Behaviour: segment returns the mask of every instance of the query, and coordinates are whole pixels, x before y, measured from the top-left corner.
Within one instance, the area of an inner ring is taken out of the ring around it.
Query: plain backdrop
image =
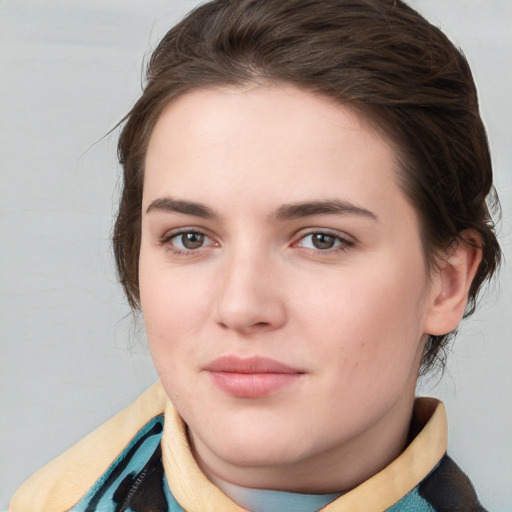
[[[103,137],[126,113],[140,92],[142,62],[166,30],[198,2],[194,0],[0,0],[0,263],[0,510],[5,510],[11,494],[33,472],[133,400],[156,379],[140,324],[132,317],[116,281],[109,239],[118,191],[119,168],[115,156],[116,134]],[[485,295],[479,312],[461,328],[445,375],[423,383],[420,392],[444,399],[449,417],[449,452],[471,477],[485,506],[493,512],[510,512],[512,505],[512,268],[505,263],[498,284]],[[511,106],[512,74],[512,2],[508,0],[411,0],[410,4],[444,29],[469,57],[479,89],[482,111],[488,130],[503,213],[500,239],[509,260],[512,255],[512,110]]]

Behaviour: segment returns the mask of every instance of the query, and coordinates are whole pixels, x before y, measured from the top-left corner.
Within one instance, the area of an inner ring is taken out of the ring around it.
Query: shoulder
[[[59,512],[69,510],[84,496],[120,455],[130,447],[139,446],[152,437],[161,435],[161,422],[151,420],[163,414],[167,398],[159,382],[143,394],[132,404],[38,471],[18,489],[9,506],[9,512]]]

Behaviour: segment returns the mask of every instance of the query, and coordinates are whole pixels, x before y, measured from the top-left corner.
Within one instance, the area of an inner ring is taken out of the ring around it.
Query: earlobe
[[[482,251],[477,241],[478,237],[473,233],[464,233],[460,241],[455,248],[450,250],[444,259],[440,259],[439,268],[434,276],[431,289],[430,304],[426,319],[424,330],[425,334],[436,335],[443,335],[455,330],[463,316],[466,306],[470,287],[482,258]]]

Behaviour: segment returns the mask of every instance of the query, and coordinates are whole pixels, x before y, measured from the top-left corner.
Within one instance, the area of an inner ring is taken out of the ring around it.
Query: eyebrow
[[[276,220],[281,221],[295,219],[303,217],[318,215],[356,215],[370,218],[374,220],[378,220],[377,215],[366,209],[353,204],[349,202],[333,199],[335,200],[324,200],[304,202],[283,205],[276,210],[272,216]]]
[[[218,218],[219,216],[214,210],[204,204],[183,200],[174,199],[170,197],[162,197],[151,202],[146,211],[146,213],[153,211],[161,211],[173,213],[178,213],[195,216],[202,218],[209,219]]]
[[[331,200],[322,200],[301,202],[281,205],[270,216],[271,220],[282,221],[317,215],[354,215],[366,217],[376,220],[379,218],[372,212],[349,202],[335,199]],[[147,214],[153,211],[160,211],[172,213],[177,213],[194,216],[206,219],[216,219],[221,217],[213,209],[201,203],[184,200],[175,199],[170,197],[162,197],[151,202],[146,211]]]

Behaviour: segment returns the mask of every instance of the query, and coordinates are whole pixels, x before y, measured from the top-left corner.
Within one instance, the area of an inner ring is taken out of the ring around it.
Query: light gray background
[[[196,0],[0,0],[1,73],[0,80],[0,260],[1,264],[0,287],[0,510],[4,510],[15,488],[41,466],[126,405],[156,379],[140,328],[136,327],[116,282],[109,241],[119,171],[115,157],[115,136],[101,137],[123,117],[139,94],[142,60],[166,30],[196,4]],[[422,391],[442,398],[448,407],[450,430],[449,452],[470,475],[485,506],[495,512],[510,512],[512,505],[512,267],[503,266],[500,287],[488,293],[478,314],[462,328],[445,376],[423,384]],[[497,182],[503,205],[502,244],[510,259],[512,255],[512,111],[511,106],[512,74],[512,2],[508,0],[411,0],[411,4],[440,26],[465,50],[476,76],[492,148]]]

